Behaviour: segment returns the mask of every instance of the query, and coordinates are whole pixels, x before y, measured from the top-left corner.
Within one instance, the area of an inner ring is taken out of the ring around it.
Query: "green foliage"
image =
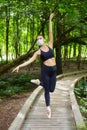
[[[79,85],[75,88],[75,92],[78,98],[87,98],[87,82],[86,82],[82,80],[83,81],[80,81]]]
[[[87,130],[87,127],[83,126],[78,126],[78,128],[77,126],[78,130]]]
[[[0,44],[1,54],[5,60],[6,50],[7,49],[8,51],[8,55],[9,59],[13,59],[16,58],[16,54],[17,52],[17,57],[27,52],[33,43],[39,31],[43,25],[42,23],[47,20],[46,24],[47,25],[43,27],[45,37],[48,37],[48,21],[49,15],[53,10],[55,14],[56,14],[54,19],[53,22],[55,24],[55,28],[53,33],[57,36],[57,31],[61,34],[62,31],[66,32],[72,25],[76,25],[75,29],[72,32],[68,33],[67,32],[68,36],[77,37],[75,36],[80,36],[80,33],[81,31],[82,33],[81,35],[86,34],[87,34],[87,9],[86,4],[87,6],[87,0],[82,1],[80,0],[66,0],[68,1],[63,0],[59,1],[51,0],[20,0],[22,1],[14,0],[4,0],[0,2]],[[8,23],[8,19],[9,20],[8,31],[8,41],[9,41],[8,45],[8,49],[6,47],[6,28],[7,30],[6,19]],[[59,31],[56,25],[57,25],[58,21],[60,23],[58,26],[60,26],[60,30]],[[66,38],[62,37],[64,38],[60,40],[60,43]],[[85,39],[84,39],[85,43],[87,40]],[[7,9],[7,14],[6,11],[6,7]],[[54,38],[57,39],[57,37]]]
[[[78,126],[77,127],[78,130],[87,130],[87,120],[85,123],[85,126],[82,125]]]
[[[79,84],[78,83],[78,87],[77,85],[74,90],[76,91],[74,91],[76,96],[76,97],[79,104],[80,109],[82,113],[85,120],[87,120],[87,82],[86,82],[82,80],[81,80]]]
[[[10,77],[4,76],[0,76],[0,94],[1,98],[3,96],[9,96],[13,95],[17,93],[24,92],[22,91],[28,90],[33,87],[31,83],[30,84],[30,80],[33,78],[37,78],[36,77],[32,75],[32,76],[28,73],[27,72],[23,74],[17,74],[14,76]]]

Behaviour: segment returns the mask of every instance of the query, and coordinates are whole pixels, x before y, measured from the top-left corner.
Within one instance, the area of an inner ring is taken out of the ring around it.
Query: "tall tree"
[[[10,7],[8,6],[5,7],[6,17],[6,62],[8,62],[8,51],[9,39],[9,26],[10,14]]]

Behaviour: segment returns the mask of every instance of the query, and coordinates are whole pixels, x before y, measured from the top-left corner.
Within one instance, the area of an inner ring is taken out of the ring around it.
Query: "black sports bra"
[[[54,57],[54,54],[53,49],[51,49],[48,45],[49,50],[46,52],[45,52],[40,49],[41,53],[41,59],[43,62],[49,59]]]

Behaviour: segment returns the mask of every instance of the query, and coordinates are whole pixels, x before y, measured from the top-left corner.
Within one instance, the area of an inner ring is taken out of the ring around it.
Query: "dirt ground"
[[[21,108],[28,97],[29,95],[30,97],[30,95],[33,90],[29,91],[31,92],[26,92],[19,95],[16,95],[12,97],[1,100],[0,101],[0,130],[7,130],[10,125],[14,119]]]
[[[0,130],[8,130],[9,127],[12,122],[18,113],[19,111],[22,107],[26,100],[30,95],[33,91],[34,89],[35,88],[32,89],[27,92],[22,93],[19,95],[15,95],[9,98],[3,99],[4,100],[0,99]],[[71,69],[67,68],[64,69],[64,66],[63,69],[64,72],[76,71],[78,69],[74,68],[74,70],[72,66]],[[32,69],[31,71],[33,71]],[[82,69],[83,71],[83,68]]]

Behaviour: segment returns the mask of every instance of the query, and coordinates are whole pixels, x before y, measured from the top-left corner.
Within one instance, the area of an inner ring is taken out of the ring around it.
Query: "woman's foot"
[[[47,106],[47,116],[50,120],[51,116],[51,110],[50,106]]]
[[[31,83],[37,84],[35,85],[40,85],[40,80],[38,79],[33,79],[32,78]]]

